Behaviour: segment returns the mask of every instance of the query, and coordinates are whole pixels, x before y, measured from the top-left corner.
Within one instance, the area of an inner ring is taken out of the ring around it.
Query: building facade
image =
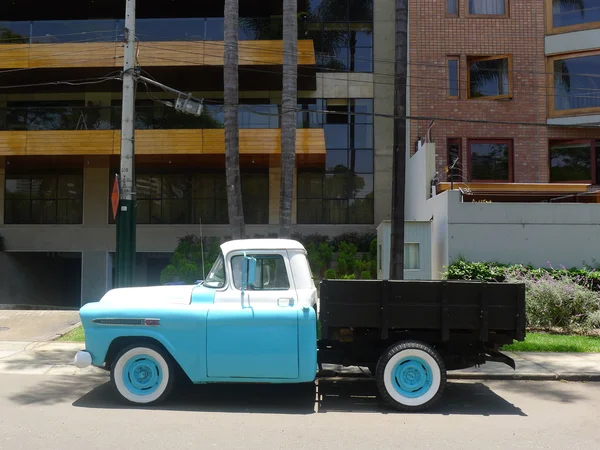
[[[455,180],[473,192],[496,193],[514,201],[516,193],[551,197],[561,193],[572,194],[564,184],[579,183],[583,193],[600,182],[600,0],[543,0],[533,1],[501,0],[468,0],[414,1],[410,1],[410,116],[424,119],[411,121],[411,146],[420,139],[436,142],[436,165],[441,182]],[[427,132],[433,118],[433,127]],[[513,183],[526,184],[520,187]]]
[[[407,148],[414,149],[419,139],[435,141],[438,190],[450,189],[447,180],[457,183],[473,197],[492,196],[495,200],[564,198],[588,201],[587,192],[599,183],[600,132],[591,127],[600,123],[599,0],[566,1],[552,0],[410,0]],[[111,183],[119,168],[121,85],[116,77],[123,66],[123,0],[65,0],[60,7],[37,0],[16,0],[0,5],[0,229],[6,251],[0,253],[0,303],[39,303],[71,307],[97,299],[111,286],[116,236],[110,205]],[[394,92],[395,3],[389,0],[299,0],[297,173],[293,211],[294,231],[304,235],[316,233],[332,236],[348,231],[375,233],[377,225],[390,218],[391,204]],[[182,0],[146,0],[137,4],[137,63],[145,76],[204,100],[205,110],[201,118],[181,115],[165,104],[175,96],[139,82],[136,102],[137,284],[156,284],[180,236],[191,235],[228,236],[224,162],[223,103],[223,2],[193,3]],[[240,0],[239,86],[240,151],[244,208],[248,236],[278,232],[281,77],[283,54],[280,1]]]

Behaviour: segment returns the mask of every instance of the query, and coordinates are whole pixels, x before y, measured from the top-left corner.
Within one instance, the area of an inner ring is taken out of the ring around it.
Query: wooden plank
[[[107,42],[90,42],[86,43],[66,43],[58,45],[34,44],[30,46],[28,68],[55,67],[114,67],[122,65],[122,44],[119,52],[117,52],[118,44]]]
[[[17,131],[8,131],[0,133],[0,155],[4,156],[8,156],[25,155],[26,149],[26,143],[27,141],[25,132]]]
[[[0,69],[9,69],[26,68],[28,67],[29,51],[29,44],[0,44]]]
[[[470,182],[466,184],[470,190],[474,192],[482,191],[503,193],[518,192],[536,192],[540,193],[571,192],[586,192],[589,186],[588,184],[578,183],[492,183]],[[442,192],[450,189],[451,182],[441,182],[439,191]],[[460,187],[456,182],[455,187]]]
[[[0,155],[103,155],[120,154],[121,134],[119,130],[82,130],[64,131],[17,131],[0,133]],[[177,129],[175,130],[137,130],[135,135],[136,141],[136,155],[182,155],[187,154],[224,155],[225,151],[224,129]],[[281,129],[241,129],[240,134],[240,155],[279,156],[281,149]],[[326,155],[324,134],[323,129],[298,129],[297,134],[297,155]]]
[[[59,44],[8,44],[0,46],[0,69],[54,67],[58,68],[73,67],[121,67],[123,62],[123,44],[111,42],[80,42]],[[224,41],[168,41],[166,42],[140,42],[138,59],[141,65],[149,67],[186,66],[224,66]],[[263,41],[239,41],[239,64],[244,66],[283,65],[283,40],[265,40]],[[316,65],[313,40],[299,40],[298,45],[298,65]]]

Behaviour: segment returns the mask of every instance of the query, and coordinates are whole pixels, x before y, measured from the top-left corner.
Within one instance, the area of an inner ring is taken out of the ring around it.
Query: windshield
[[[225,270],[224,259],[222,254],[220,254],[204,281],[203,286],[213,288],[222,288],[225,284]]]

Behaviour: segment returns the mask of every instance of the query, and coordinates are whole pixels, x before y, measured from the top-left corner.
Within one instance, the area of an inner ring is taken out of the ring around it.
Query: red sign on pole
[[[118,213],[118,209],[120,198],[119,178],[118,174],[115,174],[115,175],[112,188],[111,198],[111,202],[113,217],[115,220]]]

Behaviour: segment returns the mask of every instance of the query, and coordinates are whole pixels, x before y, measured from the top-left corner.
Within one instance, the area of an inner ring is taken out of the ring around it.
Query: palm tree
[[[226,172],[228,211],[231,234],[233,239],[245,238],[245,226],[243,210],[239,158],[238,102],[239,98],[238,85],[238,35],[239,5],[238,0],[225,0],[224,5],[224,122],[225,144]]]
[[[281,177],[280,200],[280,237],[289,238],[291,234],[291,222],[293,198],[296,137],[297,79],[297,70],[298,54],[297,45],[298,37],[297,0],[283,0],[283,71],[282,94],[281,131]]]

